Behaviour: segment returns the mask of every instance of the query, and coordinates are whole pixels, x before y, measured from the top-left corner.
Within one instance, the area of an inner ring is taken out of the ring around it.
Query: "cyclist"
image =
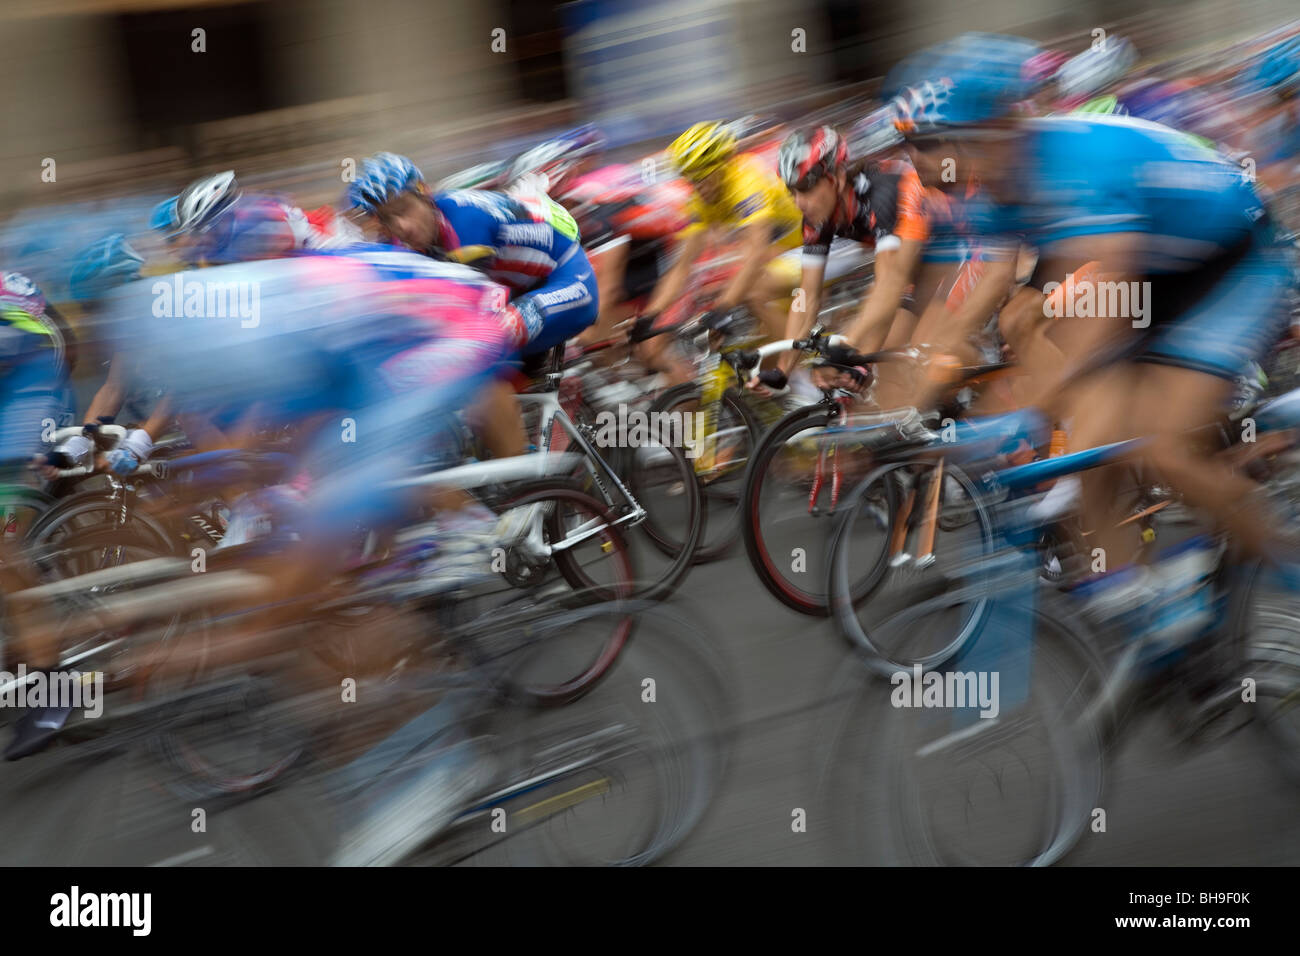
[[[62,321],[33,281],[18,272],[0,273],[0,463],[4,484],[23,484],[27,469],[42,444],[42,434],[52,426],[67,368],[57,323]],[[39,608],[23,606],[11,597],[6,606],[7,628],[16,648],[15,660],[25,663],[29,672],[44,671],[53,676],[57,674],[59,647],[53,629],[41,617]],[[29,707],[15,727],[14,737],[5,752],[6,759],[17,759],[37,750],[67,720],[71,707]],[[9,596],[36,584],[36,576],[16,545],[6,534],[0,537],[0,585]]]
[[[901,336],[904,343],[912,323],[899,310],[916,311],[906,298],[927,234],[923,189],[914,169],[903,160],[849,164],[848,144],[833,127],[823,126],[793,133],[780,145],[779,162],[781,176],[803,215],[801,298],[791,309],[785,330],[788,337],[801,337],[810,328],[819,308],[822,284],[827,278],[827,262],[833,240],[840,237],[875,248],[875,278],[860,315],[846,335],[869,352],[883,346],[893,327],[906,326]],[[780,385],[780,377],[763,372],[774,384]]]
[[[211,280],[224,283],[258,283],[261,308],[259,325],[245,329],[236,315],[180,320],[153,315],[147,283],[137,283],[115,295],[103,319],[119,354],[131,354],[162,383],[181,415],[207,416],[215,408],[241,408],[263,424],[300,429],[298,493],[281,498],[293,506],[275,517],[291,524],[270,529],[279,550],[249,559],[266,587],[249,588],[233,603],[257,609],[223,645],[222,655],[248,655],[262,637],[297,622],[355,555],[356,526],[381,533],[403,524],[421,502],[414,489],[393,487],[389,482],[420,462],[429,444],[431,427],[453,411],[515,353],[514,339],[496,307],[504,291],[472,269],[389,248],[364,247],[332,255],[312,255],[215,267]],[[401,820],[410,830],[375,829],[381,821],[365,815],[343,836],[339,862],[364,863],[387,858],[419,838],[421,825],[481,786],[486,770],[470,747],[465,767],[454,779],[418,773],[399,785],[421,809]],[[486,550],[477,556],[486,565],[492,559]]]
[[[768,268],[775,257],[799,244],[801,215],[779,181],[755,156],[737,153],[734,131],[721,123],[696,123],[668,147],[668,157],[694,190],[687,207],[688,224],[677,237],[679,249],[676,262],[658,282],[633,330],[632,339],[641,343],[642,359],[649,366],[662,370],[675,385],[691,381],[694,371],[685,363],[670,356],[664,338],[646,338],[660,312],[672,305],[684,291],[691,269],[703,252],[711,231],[740,231],[744,263],[714,304],[704,323],[707,328],[719,327],[733,308],[745,303],[761,321],[769,337],[780,337],[785,323],[774,302],[790,293],[779,271]]]
[[[781,145],[781,173],[806,219],[801,288],[805,309],[790,311],[786,337],[799,337],[807,333],[818,310],[820,286],[827,274],[828,251],[833,260],[835,239],[873,245],[876,251],[875,280],[857,319],[844,333],[853,347],[869,352],[885,347],[897,347],[915,339],[957,350],[970,325],[986,321],[1010,285],[1012,256],[1004,256],[996,268],[984,269],[963,239],[953,233],[954,224],[938,189],[928,195],[913,164],[901,159],[868,160],[901,144],[894,107],[886,107],[860,123],[856,137],[867,155],[850,165],[845,141],[830,126],[795,132]],[[780,386],[795,357],[786,354],[779,369],[759,374],[759,382]],[[926,322],[918,323],[917,291],[923,301],[939,302],[948,310],[942,322],[927,308]]]
[[[1277,555],[1265,512],[1252,495],[1252,483],[1198,447],[1190,432],[1214,420],[1230,397],[1234,378],[1272,346],[1286,324],[1285,300],[1292,268],[1253,189],[1243,181],[1238,167],[1185,134],[1143,121],[1107,116],[1015,119],[1008,110],[1023,92],[1018,69],[1025,58],[1024,41],[980,34],[961,37],[953,45],[960,55],[935,55],[932,80],[922,87],[909,119],[908,142],[922,153],[961,147],[963,157],[979,169],[991,203],[972,218],[988,235],[1019,234],[1040,250],[1036,272],[1003,311],[1023,318],[1044,313],[1045,294],[1085,263],[1095,263],[1095,275],[1140,294],[1147,281],[1146,307],[1131,299],[1126,316],[1073,321],[1064,338],[1068,360],[1040,368],[1040,406],[1051,415],[1073,420],[1073,442],[1082,449],[1143,434],[1146,460],[1190,502],[1211,514],[1246,552]],[[1112,468],[1085,474],[1083,516],[1105,554],[1124,555],[1129,542],[1115,512],[1120,497]],[[1111,568],[1096,591],[1101,599],[1131,590],[1139,570]]]
[[[677,177],[663,174],[655,158],[638,164],[612,164],[593,170],[587,169],[603,142],[589,126],[526,152],[512,165],[508,178],[512,184],[544,176],[543,190],[566,207],[578,224],[587,255],[596,275],[600,306],[597,322],[579,336],[580,343],[589,344],[609,339],[617,323],[632,318],[665,272],[675,237],[687,225],[686,206],[692,191]]]
[[[103,298],[116,287],[138,279],[143,259],[119,232],[97,241],[80,252],[76,257],[69,281],[70,295],[88,315],[95,315]],[[113,355],[106,380],[93,397],[84,416],[85,433],[68,441],[46,457],[45,464],[51,468],[70,468],[94,452],[93,434],[101,424],[113,421],[126,402],[130,355]],[[138,428],[130,429],[116,447],[105,454],[99,466],[119,474],[128,474],[149,459],[155,438],[166,429],[172,417],[169,403],[164,399],[157,403],[148,418]]]
[[[360,229],[327,206],[308,213],[276,196],[244,192],[237,184],[234,172],[229,170],[195,180],[174,199],[159,204],[152,214],[151,225],[166,232],[167,239],[184,261],[193,265],[216,265],[286,256],[298,251],[340,248],[364,239]]]
[[[597,319],[598,295],[594,273],[581,247],[577,225],[564,208],[537,189],[513,195],[468,189],[430,195],[422,174],[407,157],[382,152],[367,160],[348,192],[352,205],[374,215],[385,233],[416,252],[473,266],[510,291],[509,302],[501,301],[503,319],[512,329],[515,341],[525,359],[535,359],[581,332]],[[508,381],[502,380],[489,387],[479,405],[484,441],[493,454],[502,457],[524,454],[527,446],[519,404]]]

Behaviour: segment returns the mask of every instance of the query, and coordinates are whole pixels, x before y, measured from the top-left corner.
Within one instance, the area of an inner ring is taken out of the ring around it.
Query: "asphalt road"
[[[826,774],[836,730],[852,706],[865,706],[875,724],[854,727],[888,748],[889,712],[878,707],[889,687],[843,692],[846,648],[830,623],[790,613],[758,587],[741,552],[717,563],[694,569],[674,604],[706,631],[734,700],[729,766],[721,790],[694,833],[666,861],[675,865],[814,865],[893,862],[891,816],[876,799],[861,802]],[[133,865],[317,864],[328,858],[340,821],[313,778],[294,778],[272,793],[231,806],[181,799],[158,786],[157,765],[139,748],[119,753],[81,750],[79,745],[62,745],[31,759],[0,765],[0,864]],[[1100,805],[1106,812],[1106,832],[1087,832],[1064,862],[1069,865],[1294,865],[1300,861],[1300,799],[1271,764],[1269,753],[1249,730],[1200,747],[1181,747],[1176,739],[1180,718],[1156,714],[1129,727],[1109,763]],[[872,766],[865,763],[850,774],[868,795],[885,796],[893,782],[887,750]],[[947,811],[958,824],[969,823],[970,810]],[[794,825],[800,809],[806,826]]]

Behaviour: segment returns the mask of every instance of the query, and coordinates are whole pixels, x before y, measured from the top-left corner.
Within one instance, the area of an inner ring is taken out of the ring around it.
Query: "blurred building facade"
[[[895,59],[919,46],[967,29],[1014,29],[1042,39],[1088,34],[1090,27],[1134,17],[1134,6],[1126,0],[914,0],[905,3],[834,0],[486,0],[471,4],[435,0],[0,0],[0,66],[6,98],[0,146],[0,200],[7,205],[55,202],[175,180],[195,170],[239,164],[241,169],[316,169],[307,178],[378,148],[400,149],[428,162],[473,160],[505,132],[521,137],[571,122],[628,115],[657,98],[659,119],[685,126],[705,108],[738,111],[881,75]],[[1179,0],[1148,5],[1138,45],[1232,36],[1294,16],[1294,0]],[[621,58],[617,70],[600,57],[613,48]]]

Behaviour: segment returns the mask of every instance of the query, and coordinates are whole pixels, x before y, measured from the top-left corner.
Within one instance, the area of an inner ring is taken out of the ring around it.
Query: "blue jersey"
[[[578,229],[573,220],[563,208],[543,194],[525,197],[475,190],[458,190],[435,195],[433,201],[445,221],[440,244],[451,259],[472,265],[486,273],[493,280],[509,287],[514,294],[531,290],[546,282],[551,273],[571,260],[580,249]]]
[[[982,233],[1018,234],[1050,255],[1051,244],[1075,237],[1140,232],[1146,237],[1137,267],[1150,275],[1186,271],[1247,239],[1264,215],[1264,207],[1240,167],[1191,136],[1160,125],[1127,117],[1105,116],[1063,116],[1028,120],[1017,175],[1021,203],[992,207],[973,217]]]

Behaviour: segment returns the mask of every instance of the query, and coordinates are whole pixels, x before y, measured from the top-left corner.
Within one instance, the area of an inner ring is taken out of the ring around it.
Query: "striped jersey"
[[[474,266],[494,281],[505,285],[515,294],[528,291],[543,283],[554,270],[568,261],[580,249],[578,227],[564,208],[539,191],[528,195],[514,195],[478,190],[457,190],[434,195],[433,201],[443,220],[439,245],[450,259]]]

